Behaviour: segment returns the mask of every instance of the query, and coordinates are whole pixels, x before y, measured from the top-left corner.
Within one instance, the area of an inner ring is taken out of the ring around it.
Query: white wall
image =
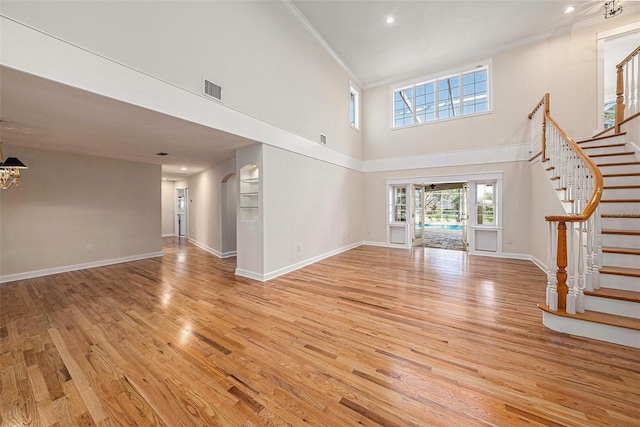
[[[259,280],[264,279],[265,267],[265,251],[269,249],[265,246],[264,225],[264,178],[263,149],[267,146],[259,143],[236,150],[236,175],[241,182],[242,178],[241,169],[247,165],[254,165],[259,168],[258,203],[259,208],[254,219],[250,221],[241,219],[243,215],[240,204],[240,198],[237,202],[239,217],[237,221],[237,254],[236,273],[241,275]]]
[[[2,14],[94,53],[196,94],[202,94],[202,78],[206,78],[223,87],[223,104],[313,141],[318,141],[320,132],[327,135],[329,148],[356,158],[362,158],[362,134],[349,126],[348,117],[349,76],[280,1],[244,1],[170,2],[142,1],[128,2],[114,1],[96,2],[2,1]]]
[[[2,252],[0,256],[0,276],[27,275],[43,270],[99,263],[111,260],[159,255],[161,250],[161,166],[93,157],[43,151],[5,145],[4,154],[17,157],[28,166],[22,177],[20,187],[0,191],[0,237]]]
[[[237,247],[237,231],[236,226],[237,216],[237,206],[238,182],[237,175],[234,173],[226,176],[221,185],[222,232],[222,247],[221,251],[223,257],[232,256],[236,253]]]
[[[162,181],[162,193],[161,197],[162,201],[162,237],[173,236],[175,233],[175,182],[171,181]]]
[[[263,179],[264,205],[265,271],[267,275],[278,274],[292,266],[299,266],[313,260],[358,244],[363,240],[362,231],[363,210],[362,201],[363,174],[352,170],[316,160],[274,147],[265,146],[263,153],[264,169],[260,172]]]
[[[560,216],[567,215],[551,182],[548,177],[543,165],[538,157],[531,165],[531,255],[539,265],[547,266],[548,238],[548,224],[545,220],[545,216]]]

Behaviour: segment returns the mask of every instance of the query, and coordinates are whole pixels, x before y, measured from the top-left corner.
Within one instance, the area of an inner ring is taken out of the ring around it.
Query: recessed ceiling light
[[[181,167],[180,169],[181,171],[185,171],[188,169],[185,167]]]
[[[390,16],[386,18],[386,23],[389,24],[393,23],[394,22],[394,18],[391,16]]]
[[[572,6],[568,6],[564,11],[565,14],[567,14],[572,12],[576,9]]]

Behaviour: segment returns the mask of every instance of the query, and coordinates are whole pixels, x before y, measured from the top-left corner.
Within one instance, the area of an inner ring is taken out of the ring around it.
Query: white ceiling
[[[287,5],[296,7],[346,65],[364,85],[370,85],[476,58],[522,43],[568,31],[572,26],[592,20],[602,20],[602,1],[537,0],[487,1],[428,0],[420,1],[307,1],[293,0]],[[254,142],[230,134],[16,71],[0,66],[0,136],[7,146],[13,145],[123,159],[163,165],[163,176],[176,179],[201,171],[209,166],[234,156],[235,149]],[[626,1],[624,5],[626,14],[640,11],[640,2]],[[569,16],[562,13],[567,4],[573,4],[577,9]],[[389,26],[384,20],[392,14],[396,21]],[[168,157],[155,156],[159,152],[168,152]]]
[[[0,67],[0,113],[2,118],[0,134],[5,144],[41,149],[121,159],[162,165],[163,177],[170,179],[180,179],[235,156],[235,149],[255,142],[250,140],[187,121],[44,79],[4,67]],[[167,152],[167,156],[158,156],[157,152]]]
[[[577,25],[597,22],[604,19],[604,1],[546,0],[531,0],[491,1],[479,0],[365,1],[361,0],[335,1],[320,1],[292,0],[293,5],[298,9],[366,88],[406,75],[442,68],[464,60],[472,60],[513,46],[567,32]],[[626,1],[623,13],[628,14],[640,11],[640,2]],[[571,4],[576,9],[567,15],[563,11]],[[393,16],[394,22],[388,25],[385,21],[388,16]]]

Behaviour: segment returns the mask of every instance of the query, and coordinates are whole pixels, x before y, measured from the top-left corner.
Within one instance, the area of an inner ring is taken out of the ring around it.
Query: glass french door
[[[411,213],[412,224],[411,224],[413,236],[413,246],[421,246],[424,242],[424,186],[417,185],[413,185],[412,194],[412,206]]]
[[[468,184],[465,183],[461,189],[460,217],[462,228],[462,242],[464,251],[468,251],[469,244],[468,240],[468,197],[469,189]]]

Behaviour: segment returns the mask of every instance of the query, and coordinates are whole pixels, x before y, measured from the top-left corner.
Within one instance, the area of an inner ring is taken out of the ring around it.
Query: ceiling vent
[[[327,143],[327,139],[326,135],[322,134],[320,134],[320,143],[324,144],[325,146]]]
[[[222,88],[219,86],[206,79],[204,79],[204,86],[203,90],[204,94],[220,101],[222,100],[221,96],[221,92]]]

